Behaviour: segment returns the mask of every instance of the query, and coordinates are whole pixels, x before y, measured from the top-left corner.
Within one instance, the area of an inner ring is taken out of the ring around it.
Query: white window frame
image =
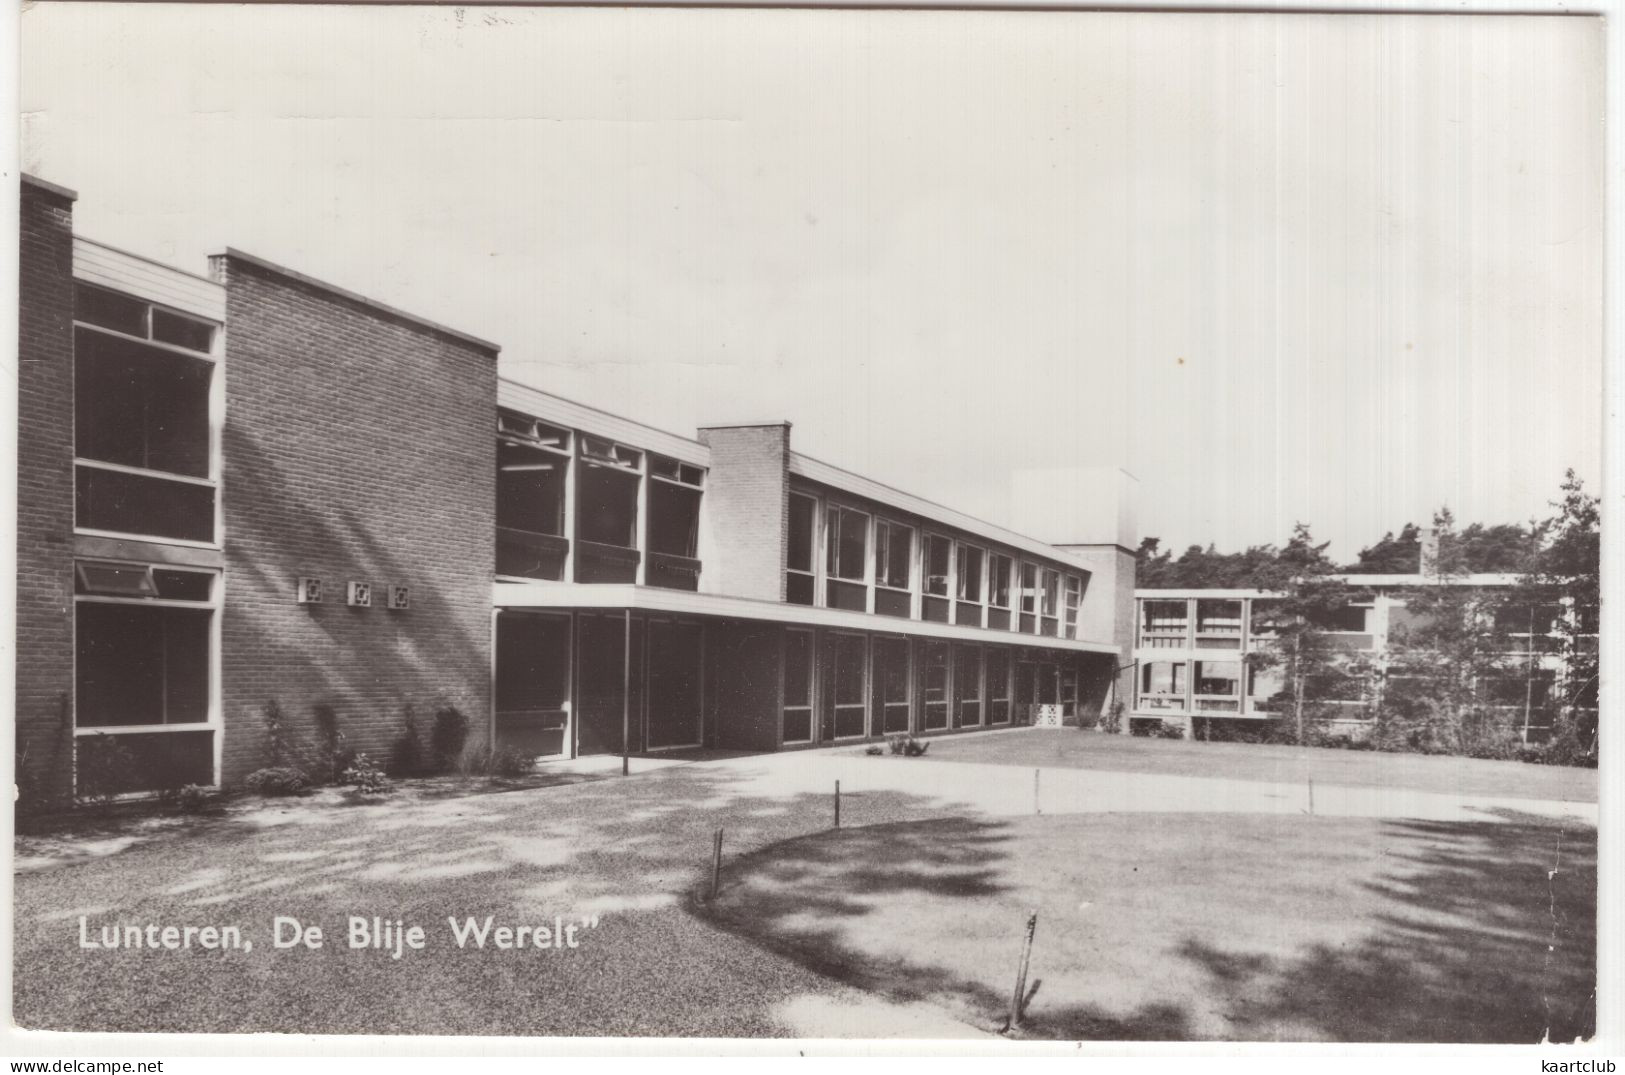
[[[140,337],[74,318],[72,324],[74,339],[74,374],[77,378],[78,332],[83,331],[209,363],[213,366],[208,392],[209,472],[206,478],[84,458],[77,455],[77,440],[73,459],[75,494],[74,533],[90,536],[109,537],[182,547],[220,549],[222,536],[222,508],[221,481],[223,471],[222,440],[225,403],[224,368],[224,325],[134,294],[75,279],[75,293],[81,287],[96,289],[144,304],[147,308],[148,337]],[[212,538],[207,540],[176,538],[142,533],[108,530],[80,525],[77,516],[77,472],[82,467],[208,487],[214,490]],[[151,339],[151,313],[155,309],[213,327],[210,350],[203,352]]]
[[[75,593],[73,597],[73,620],[72,717],[74,742],[83,737],[182,733],[208,731],[212,733],[213,770],[211,787],[219,787],[223,744],[223,725],[221,703],[221,648],[224,577],[222,571],[188,565],[97,557],[94,562],[116,563],[156,570],[188,572],[212,577],[208,601],[190,601],[153,597],[149,598]],[[203,722],[136,725],[80,725],[78,700],[78,609],[81,604],[109,604],[208,610],[210,617],[208,670],[209,676],[207,719]],[[138,791],[118,798],[142,798],[151,793]],[[74,794],[78,794],[77,765],[75,761]]]

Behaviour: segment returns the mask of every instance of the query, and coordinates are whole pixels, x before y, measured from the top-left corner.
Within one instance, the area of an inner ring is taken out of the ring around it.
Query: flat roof
[[[21,180],[25,183],[69,201],[78,201],[79,194],[74,190],[48,181],[28,173],[21,173]]]
[[[211,256],[238,260],[254,267],[286,277],[306,286],[324,291],[392,318],[407,322],[496,354],[502,349],[500,345],[384,303],[361,294],[229,246],[220,253]]]

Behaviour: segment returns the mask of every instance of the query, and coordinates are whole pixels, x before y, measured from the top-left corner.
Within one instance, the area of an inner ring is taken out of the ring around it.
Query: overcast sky
[[[1512,521],[1543,513],[1567,465],[1599,484],[1601,436],[1602,32],[1596,19],[471,8],[182,7],[38,4],[22,15],[25,168],[79,191],[79,232],[198,271],[226,243],[501,343],[505,375],[685,434],[716,420],[790,418],[799,450],[990,518],[1005,519],[1013,468],[1113,464],[1138,476],[1141,531],[1173,544],[1281,542],[1304,519],[1343,556],[1447,502],[1462,520]]]

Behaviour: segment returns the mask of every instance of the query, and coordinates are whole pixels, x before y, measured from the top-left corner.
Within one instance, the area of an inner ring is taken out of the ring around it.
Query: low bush
[[[437,771],[446,772],[459,767],[469,734],[469,718],[455,707],[449,706],[437,709],[430,735],[430,744],[433,762]]]
[[[249,774],[244,781],[245,788],[252,793],[269,797],[293,796],[302,794],[309,788],[309,782],[305,774],[299,770],[288,766],[273,766],[259,769]]]
[[[343,774],[343,781],[358,793],[364,795],[380,795],[389,791],[391,786],[384,773],[365,753],[358,753]]]
[[[78,797],[98,807],[108,807],[120,792],[128,791],[138,783],[136,776],[137,761],[133,753],[114,736],[98,733],[87,740],[83,739],[78,743],[77,774],[76,786]]]
[[[930,742],[905,733],[892,736],[887,739],[891,754],[909,757],[923,756],[929,750]]]
[[[187,784],[164,789],[159,796],[159,802],[174,809],[181,814],[195,815],[204,813],[212,804],[214,796],[210,789],[196,784]]]
[[[491,751],[486,761],[486,770],[490,775],[504,777],[520,777],[533,772],[535,764],[535,755],[510,747]]]

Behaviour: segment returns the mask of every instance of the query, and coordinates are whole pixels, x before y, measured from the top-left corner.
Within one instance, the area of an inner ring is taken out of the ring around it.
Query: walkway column
[[[623,776],[629,774],[630,697],[630,666],[631,624],[631,609],[625,609],[623,652],[623,672],[622,770]]]

